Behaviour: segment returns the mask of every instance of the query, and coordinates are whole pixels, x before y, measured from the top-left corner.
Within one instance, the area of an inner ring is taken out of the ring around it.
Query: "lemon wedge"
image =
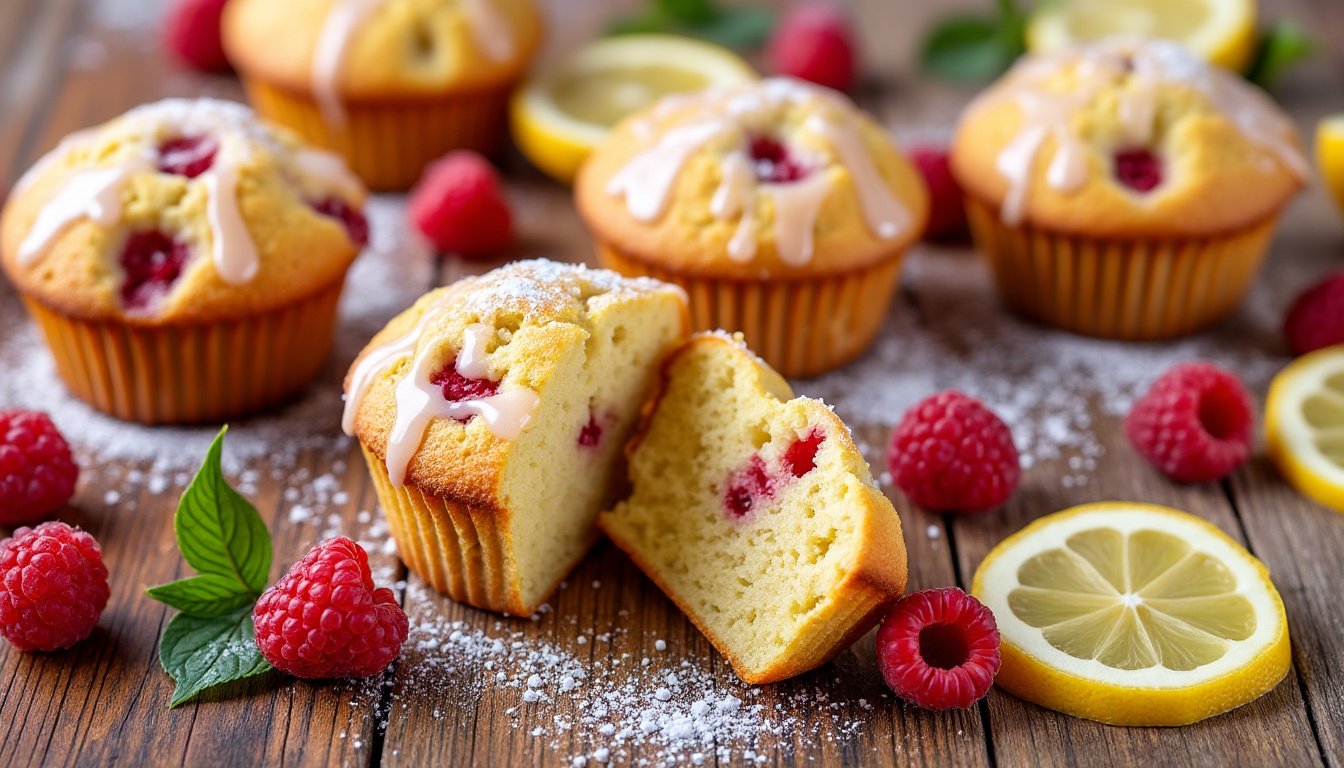
[[[1316,133],[1316,157],[1317,167],[1321,177],[1325,182],[1339,208],[1344,211],[1344,114],[1323,119],[1318,125]]]
[[[682,37],[650,34],[621,36],[599,40],[530,79],[512,99],[511,122],[515,143],[527,158],[545,173],[562,182],[570,182],[585,159],[616,122],[670,94],[699,91],[714,85],[730,85],[753,81],[759,76],[747,63],[726,48]]]
[[[1324,348],[1298,358],[1275,376],[1269,391],[1266,409],[1266,428],[1269,455],[1286,479],[1302,493],[1331,508],[1344,512],[1344,345]]]
[[[1067,714],[1118,725],[1185,725],[1243,705],[1272,689],[1286,674],[1290,661],[1289,635],[1283,605],[1264,565],[1212,524],[1172,508],[1128,502],[1105,502],[1076,507],[1041,518],[996,546],[976,570],[972,592],[994,612],[1002,637],[1002,667],[996,683],[1021,698]]]
[[[1254,0],[1055,0],[1042,3],[1028,23],[1027,36],[1028,49],[1034,52],[1051,52],[1077,43],[1118,35],[1162,38],[1178,41],[1211,63],[1239,72],[1248,65],[1255,48],[1256,7]]]

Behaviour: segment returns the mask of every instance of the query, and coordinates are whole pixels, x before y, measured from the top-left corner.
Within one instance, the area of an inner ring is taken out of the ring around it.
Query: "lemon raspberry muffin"
[[[732,337],[701,333],[676,352],[664,367],[663,383],[650,417],[632,441],[629,457],[633,496],[599,517],[599,525],[690,618],[749,684],[778,681],[819,666],[868,631],[903,590],[906,579],[906,558],[899,517],[888,499],[877,488],[845,425],[820,401],[794,397],[786,382]]]
[[[672,96],[620,123],[582,168],[576,187],[577,206],[595,236],[602,261],[623,273],[648,275],[678,283],[689,291],[695,327],[743,332],[749,344],[786,376],[820,374],[861,354],[877,332],[888,307],[904,250],[920,235],[928,211],[927,195],[919,176],[877,124],[838,93],[792,80],[770,79],[755,84],[713,89],[691,96]]]
[[[1279,213],[1309,174],[1294,125],[1263,93],[1234,75],[1205,63],[1172,42],[1115,39],[1025,59],[968,107],[960,120],[951,154],[952,171],[964,189],[976,244],[986,254],[1007,304],[1047,324],[1084,334],[1123,339],[1152,339],[1182,335],[1209,324],[1235,308],[1248,289],[1269,244]]]
[[[353,364],[346,383],[345,430],[359,439],[401,555],[410,568],[441,592],[476,607],[527,616],[540,605],[595,541],[595,514],[612,503],[623,482],[622,448],[656,381],[658,364],[688,333],[684,293],[672,285],[544,261],[519,262],[429,293],[380,332]]]
[[[319,369],[329,350],[337,303],[347,270],[369,234],[362,214],[365,190],[337,157],[303,147],[291,133],[265,126],[243,105],[205,99],[165,101],[139,107],[107,124],[71,135],[18,181],[0,219],[0,262],[47,339],[62,379],[76,396],[117,417],[149,423],[218,421],[251,412],[282,399],[304,386]]]
[[[339,152],[372,189],[403,189],[414,183],[427,163],[453,149],[493,150],[506,132],[507,101],[512,86],[521,78],[541,41],[541,18],[533,0],[232,0],[225,8],[222,37],[230,60],[241,74],[249,99],[262,115],[295,130],[316,145]]]

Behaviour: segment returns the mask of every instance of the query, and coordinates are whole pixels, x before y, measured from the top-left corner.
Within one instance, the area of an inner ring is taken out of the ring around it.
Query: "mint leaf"
[[[712,0],[655,0],[655,8],[658,13],[671,20],[690,26],[706,23],[712,20],[718,13]]]
[[[998,18],[956,17],[939,22],[925,41],[921,53],[921,66],[930,73],[960,83],[976,83],[988,80],[1006,71],[1025,50],[1025,18],[1014,10]]]
[[[201,469],[183,494],[174,521],[179,547],[185,560],[200,574],[230,577],[259,597],[267,586],[272,556],[269,533],[254,507],[225,482],[221,469],[222,442],[228,427],[224,427],[211,445]]]
[[[1264,88],[1268,88],[1275,84],[1287,70],[1297,63],[1311,56],[1316,50],[1316,43],[1292,20],[1281,20],[1264,33],[1258,44],[1257,49],[1246,75],[1247,79]]]
[[[767,39],[774,25],[774,14],[768,9],[743,7],[726,9],[719,13],[709,20],[684,30],[686,34],[730,48],[745,49],[759,46]]]
[[[148,596],[186,614],[206,618],[226,615],[244,606],[251,607],[255,602],[258,596],[233,579],[213,574],[207,574],[149,588],[146,592]]]
[[[712,0],[654,0],[652,8],[642,13],[614,20],[608,26],[604,34],[611,35],[640,34],[671,34],[693,37],[735,49],[748,49],[758,47],[764,43],[773,28],[775,15],[772,10],[762,8],[740,7],[719,8]]]
[[[251,605],[230,614],[211,618],[177,614],[168,624],[161,640],[159,657],[163,668],[174,680],[176,685],[169,707],[173,708],[191,699],[206,689],[229,682],[257,675],[273,668],[262,656],[255,644]]]

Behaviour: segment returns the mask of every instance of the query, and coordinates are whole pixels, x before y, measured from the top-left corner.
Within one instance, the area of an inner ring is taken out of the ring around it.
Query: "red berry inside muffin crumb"
[[[448,402],[463,402],[483,399],[498,394],[498,382],[487,379],[472,379],[461,374],[457,369],[457,360],[453,359],[430,376],[430,382],[441,388],[443,396]],[[459,418],[458,421],[469,421],[472,416],[465,418]]]
[[[792,443],[784,453],[783,462],[786,469],[796,478],[803,476],[816,467],[815,457],[825,436],[820,431],[814,429],[805,437]]]
[[[590,414],[589,420],[581,429],[578,438],[578,444],[583,447],[588,448],[596,447],[601,441],[603,432],[603,428],[596,414]]]
[[[199,135],[176,138],[161,145],[158,150],[158,169],[165,173],[180,175],[190,179],[195,178],[209,170],[212,166],[219,147],[217,139],[208,135]]]
[[[778,490],[793,479],[801,478],[816,467],[816,455],[824,439],[824,434],[815,428],[805,436],[793,441],[782,454],[779,467],[769,468],[759,453],[754,454],[746,464],[730,473],[723,497],[725,512],[729,519],[735,521],[746,521],[757,506],[774,498]]]
[[[1135,148],[1117,152],[1114,157],[1114,171],[1116,179],[1130,189],[1145,193],[1151,191],[1163,182],[1163,166],[1161,158],[1147,148]]]
[[[125,276],[120,291],[121,302],[129,310],[143,310],[151,307],[166,295],[180,275],[190,255],[190,248],[186,243],[179,241],[160,231],[133,232],[127,239],[119,258],[119,263]]]
[[[319,213],[339,221],[343,224],[351,240],[361,246],[367,245],[369,240],[369,227],[367,219],[360,211],[353,208],[344,201],[338,198],[329,198],[311,203],[312,208]]]
[[[766,136],[760,136],[752,139],[749,150],[754,171],[758,180],[767,183],[788,183],[802,180],[810,174],[811,170],[796,157],[786,144],[774,138]]]

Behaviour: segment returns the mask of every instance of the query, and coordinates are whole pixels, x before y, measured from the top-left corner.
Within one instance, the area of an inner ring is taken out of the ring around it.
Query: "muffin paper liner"
[[[606,243],[599,243],[597,249],[603,265],[629,276],[649,276],[682,286],[689,297],[694,330],[742,331],[750,348],[785,377],[809,377],[831,370],[860,356],[869,346],[884,322],[897,283],[903,252],[896,253],[872,265],[844,273],[789,280],[736,280],[686,275],[631,258]]]
[[[1159,340],[1186,335],[1214,323],[1235,309],[1249,290],[1274,233],[1277,217],[1222,236],[1191,238],[1123,239],[1090,238],[1024,226],[1005,226],[995,208],[968,197],[967,209],[975,244],[988,260],[1004,302],[1020,313],[1046,324],[1083,335],[1120,340]]]
[[[531,606],[521,606],[511,583],[510,541],[496,511],[470,507],[422,491],[410,482],[398,488],[391,482],[385,463],[361,443],[380,503],[386,515],[401,558],[411,570],[435,589],[457,601],[483,609],[516,615],[529,615]]]
[[[243,78],[250,103],[264,118],[293,130],[311,144],[338,153],[372,190],[406,190],[419,179],[425,166],[453,149],[469,149],[488,155],[500,147],[507,132],[507,107],[512,84],[442,95],[380,100],[354,100],[345,103],[346,122],[342,125],[329,124],[315,100],[310,95],[281,88],[254,78]]]
[[[55,360],[57,372],[72,393],[99,410],[125,420],[148,424],[219,422],[254,412],[292,396],[312,380],[328,356],[343,278],[314,295],[277,310],[230,320],[142,326],[114,320],[87,320],[65,314],[27,295],[23,298],[28,311],[42,331]]]

